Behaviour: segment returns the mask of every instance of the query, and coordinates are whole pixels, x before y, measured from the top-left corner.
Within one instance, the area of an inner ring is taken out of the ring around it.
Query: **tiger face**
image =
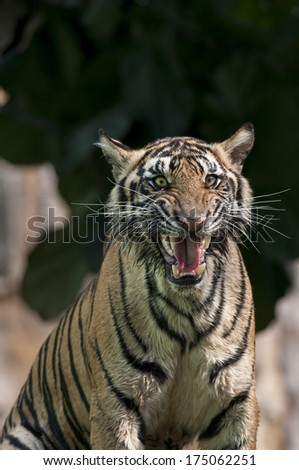
[[[165,273],[170,282],[181,286],[200,285],[206,275],[207,256],[215,256],[225,249],[225,244],[228,237],[236,238],[245,233],[250,220],[252,194],[248,182],[241,174],[243,163],[252,148],[254,140],[254,133],[252,124],[245,124],[232,137],[221,143],[209,144],[201,140],[188,137],[175,137],[158,140],[138,150],[132,150],[100,131],[100,140],[99,144],[112,167],[116,185],[112,192],[107,206],[111,219],[111,232],[113,240],[122,241],[125,246],[136,251],[141,262],[148,261]]]

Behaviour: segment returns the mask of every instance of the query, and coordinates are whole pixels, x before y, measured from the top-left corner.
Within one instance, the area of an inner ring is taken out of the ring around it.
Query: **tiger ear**
[[[119,181],[127,172],[130,163],[131,157],[134,151],[120,142],[110,137],[105,133],[103,129],[99,129],[99,142],[95,143],[96,146],[100,147],[105,157],[108,162],[112,167],[112,172],[114,177],[116,181]]]
[[[221,143],[222,147],[227,154],[233,165],[238,172],[241,172],[244,162],[246,158],[252,149],[254,142],[254,126],[250,123],[246,123],[234,134],[228,139]]]

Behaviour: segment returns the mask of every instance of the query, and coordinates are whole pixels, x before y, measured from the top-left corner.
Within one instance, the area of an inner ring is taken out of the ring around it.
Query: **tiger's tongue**
[[[174,245],[174,254],[177,261],[177,265],[176,265],[180,272],[189,273],[196,270],[200,263],[202,255],[202,242],[199,238],[198,241],[191,240],[188,238],[183,239],[177,238]]]

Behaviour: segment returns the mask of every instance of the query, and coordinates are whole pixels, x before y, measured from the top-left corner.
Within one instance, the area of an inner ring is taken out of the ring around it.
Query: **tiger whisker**
[[[251,213],[251,214],[243,218],[249,223],[254,222],[261,222],[266,220],[270,222],[271,221],[277,221],[281,220],[281,219],[271,214],[265,214],[261,215],[259,214]],[[230,215],[234,216],[233,210],[232,212],[231,210]]]
[[[273,196],[287,192],[289,192],[291,189],[292,188],[288,188],[286,189],[272,193],[265,194],[261,195],[253,196],[252,199],[257,199],[263,197]]]
[[[259,254],[261,254],[261,253],[254,243],[249,237],[246,232],[239,227],[229,222],[227,222],[228,226],[232,226],[235,229],[240,231],[250,243]]]
[[[267,197],[273,196],[287,192],[291,190],[291,188],[288,188],[286,189],[272,193],[264,194],[255,196],[251,196],[247,198],[242,198],[243,201],[253,200],[262,198],[263,197]]]
[[[260,204],[276,203],[280,203],[283,201],[281,200],[275,199],[277,200],[268,200],[260,201],[256,201],[251,204],[252,207],[255,207]]]
[[[288,239],[290,239],[292,238],[282,232],[280,232],[280,231],[276,229],[271,226],[267,225],[263,225],[265,226],[262,228],[267,229],[272,230],[272,231],[277,233],[282,236]]]
[[[109,216],[113,216],[113,215],[121,217],[128,215],[138,215],[138,216],[142,215],[142,216],[146,214],[147,215],[151,215],[151,211],[149,211],[146,213],[146,211],[143,211],[141,215],[140,212],[141,211],[134,210],[136,211],[132,211],[126,210],[128,211],[98,211],[95,213],[94,213],[95,215],[98,214]]]
[[[260,207],[256,207],[253,209],[260,210],[266,210],[280,212],[284,212],[287,210],[283,208],[273,208],[270,206],[258,206]]]

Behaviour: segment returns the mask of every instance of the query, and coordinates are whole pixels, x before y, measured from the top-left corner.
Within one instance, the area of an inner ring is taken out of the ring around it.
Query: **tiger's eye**
[[[220,179],[217,175],[209,174],[211,175],[207,175],[205,181],[205,185],[209,188],[213,189],[217,187],[220,183],[221,180]]]
[[[153,178],[153,182],[156,188],[160,189],[164,189],[168,187],[169,184],[167,178],[161,175],[160,175]]]

